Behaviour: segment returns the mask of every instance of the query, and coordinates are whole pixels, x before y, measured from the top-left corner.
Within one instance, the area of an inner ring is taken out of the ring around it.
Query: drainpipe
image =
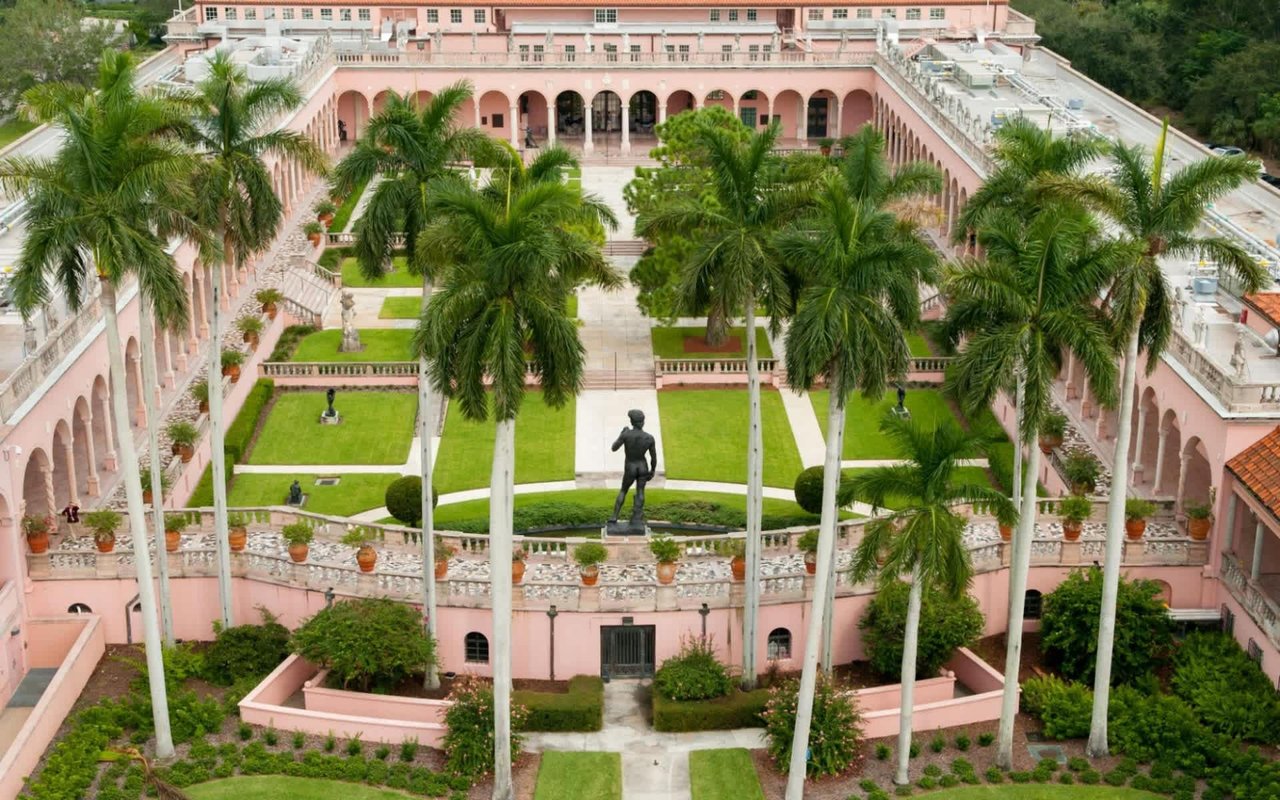
[[[551,681],[555,681],[555,619],[558,614],[556,605],[552,604],[546,612],[549,619],[550,630],[549,663],[549,672]]]

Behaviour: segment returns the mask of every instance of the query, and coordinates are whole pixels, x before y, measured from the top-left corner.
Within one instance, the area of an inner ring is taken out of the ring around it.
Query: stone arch
[[[368,98],[359,91],[349,90],[340,94],[337,100],[336,109],[339,144],[355,141],[361,136],[371,114],[371,107]]]
[[[622,100],[617,93],[608,89],[597,92],[593,97],[590,104],[590,114],[593,133],[609,134],[621,131],[622,123]]]
[[[773,106],[774,118],[778,120],[781,127],[780,139],[803,139],[805,119],[803,114],[804,100],[798,91],[787,89],[778,93],[774,99]]]
[[[116,458],[115,445],[119,435],[110,406],[110,388],[105,376],[99,375],[95,379],[92,390],[93,432],[95,444],[100,442],[102,446],[98,453],[105,471],[115,471],[118,466]]]
[[[23,506],[25,515],[56,517],[59,508],[56,504],[53,485],[53,466],[45,450],[38,447],[33,448],[27,460],[23,478]]]
[[[536,90],[528,90],[518,96],[517,104],[520,117],[518,124],[518,132],[522,137],[526,129],[530,129],[533,135],[539,139],[546,139],[550,130],[550,117],[547,98],[544,94]]]
[[[574,137],[582,135],[584,131],[585,119],[585,103],[581,94],[573,90],[560,91],[555,100],[555,127],[557,134]]]
[[[657,95],[650,90],[642,89],[633,93],[628,100],[629,122],[631,132],[643,135],[650,135],[659,120],[659,104]]]
[[[420,110],[426,107],[435,97],[434,93],[427,90],[418,90],[414,96],[417,107]]]
[[[841,104],[841,127],[842,135],[850,135],[863,126],[873,122],[873,111],[872,98],[869,92],[860,89],[847,92]]]
[[[693,94],[686,90],[676,90],[668,96],[665,103],[660,109],[660,122],[664,119],[695,108],[695,102]]]
[[[391,97],[398,94],[389,88],[377,93],[374,97],[372,103],[372,116],[376,116],[384,110]]]
[[[805,138],[811,139],[834,138],[839,136],[839,97],[829,89],[820,89],[813,92],[806,100]]]
[[[738,99],[738,114],[747,126],[757,130],[764,127],[766,118],[770,116],[772,104],[769,96],[763,90],[753,89],[744,92]],[[748,124],[754,119],[754,125]]]
[[[735,108],[736,95],[732,92],[717,88],[713,88],[705,93],[702,99],[702,107],[707,108],[717,106],[727,109],[732,113]]]
[[[1156,477],[1153,492],[1163,495],[1174,495],[1178,485],[1182,447],[1181,434],[1175,411],[1171,408],[1164,413],[1160,428],[1161,435],[1164,439],[1164,446],[1159,449]]]
[[[1171,607],[1173,596],[1172,586],[1166,581],[1158,579],[1151,580],[1159,589],[1159,594],[1160,598],[1166,607]]]
[[[60,510],[71,503],[80,504],[80,493],[77,481],[73,440],[70,426],[66,420],[59,420],[54,430],[51,452],[53,476],[53,499],[55,508]]]
[[[1138,423],[1135,428],[1133,460],[1134,468],[1134,483],[1138,485],[1147,484],[1153,479],[1158,447],[1160,412],[1153,387],[1147,387],[1134,405],[1138,412]]]
[[[479,126],[486,133],[495,137],[509,138],[512,130],[513,122],[510,118],[510,104],[505,93],[495,90],[490,90],[479,95],[476,99],[479,117]]]
[[[1210,503],[1213,478],[1211,465],[1202,440],[1197,436],[1190,436],[1183,448],[1181,465],[1182,473],[1180,477],[1181,491],[1178,497],[1178,508],[1184,508],[1187,503]]]

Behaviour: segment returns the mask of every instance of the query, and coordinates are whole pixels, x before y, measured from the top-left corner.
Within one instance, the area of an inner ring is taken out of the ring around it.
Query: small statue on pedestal
[[[291,506],[302,506],[303,496],[299,481],[295,479],[290,486],[287,500],[287,504]]]
[[[654,437],[643,430],[645,418],[641,410],[632,410],[627,413],[632,427],[623,429],[610,449],[615,452],[620,448],[624,449],[624,467],[622,484],[609,523],[609,532],[644,534],[645,530],[644,521],[645,486],[656,474],[657,461],[656,442]],[[623,530],[616,530],[620,513],[628,492],[634,483],[636,490],[630,520]]]
[[[354,324],[354,308],[355,302],[353,293],[344,290],[341,297],[342,319],[342,338],[338,352],[360,352],[364,349],[360,339],[359,333]]]

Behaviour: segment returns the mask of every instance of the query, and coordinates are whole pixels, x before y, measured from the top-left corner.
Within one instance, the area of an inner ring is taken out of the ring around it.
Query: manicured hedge
[[[249,393],[237,416],[224,434],[224,465],[225,479],[229,487],[233,477],[233,466],[244,457],[265,408],[274,393],[274,382],[269,379],[259,379]],[[194,509],[213,506],[211,464],[206,467],[186,505]]]
[[[656,731],[679,732],[706,730],[722,730],[762,726],[762,715],[769,696],[768,690],[761,689],[749,692],[736,691],[726,697],[703,701],[674,701],[666,699],[655,692],[653,696],[653,724]]]
[[[570,679],[568,693],[539,692],[530,690],[516,690],[513,694],[514,702],[525,707],[529,712],[523,730],[549,732],[585,732],[601,730],[603,725],[603,682],[600,677],[581,675]]]

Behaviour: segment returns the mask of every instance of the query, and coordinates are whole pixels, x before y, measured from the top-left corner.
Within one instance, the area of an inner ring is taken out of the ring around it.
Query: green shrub
[[[1003,783],[1004,779],[1004,773],[999,767],[991,766],[985,772],[985,778],[988,783],[997,784]]]
[[[710,699],[727,695],[733,688],[733,682],[726,667],[718,659],[709,639],[689,637],[682,641],[679,653],[665,661],[654,675],[653,690],[667,699],[684,701]]]
[[[389,484],[385,492],[384,501],[389,514],[403,524],[416,527],[421,524],[421,502],[422,480],[420,476],[410,475],[396,479]],[[434,508],[438,501],[438,497],[433,490],[431,499]]]
[[[384,598],[368,598],[340,602],[317,613],[295,631],[291,640],[292,649],[312,663],[329,669],[334,679],[344,688],[353,687],[361,691],[368,691],[375,687],[392,689],[409,676],[422,673],[436,660],[434,642],[424,630],[418,612],[407,605]]]
[[[523,730],[545,732],[579,732],[600,731],[603,725],[603,680],[598,676],[581,675],[570,679],[567,693],[562,693],[516,690],[513,694],[513,702],[525,708],[528,715]]]
[[[988,747],[995,742],[995,735],[990,732],[984,732],[978,735],[978,744],[982,747]]]
[[[1080,738],[1088,735],[1092,716],[1093,692],[1087,687],[1078,683],[1064,681],[1053,675],[1031,678],[1023,683],[1022,704],[1023,710],[1040,718],[1044,725],[1044,735],[1052,739],[1067,739]]]
[[[346,750],[348,756],[358,756],[362,754],[363,746],[359,733],[353,738],[347,741]]]
[[[667,699],[657,692],[653,692],[652,703],[653,726],[656,730],[666,732],[680,732],[710,730],[727,730],[749,727],[760,727],[764,710],[769,698],[769,690],[762,689],[748,692],[735,690],[726,696],[700,701],[678,701]]]
[[[917,677],[933,677],[952,656],[957,648],[971,645],[979,638],[984,626],[984,618],[976,601],[967,594],[953,598],[929,586],[923,593],[918,633]],[[875,596],[859,624],[871,666],[881,675],[891,677],[900,675],[909,587],[905,582],[895,581],[884,586]]]
[[[1054,591],[1045,596],[1041,630],[1041,646],[1046,659],[1066,678],[1089,684],[1093,683],[1102,589],[1102,570],[1094,567],[1072,572]],[[1129,580],[1121,577],[1117,601],[1112,684],[1126,684],[1156,672],[1167,656],[1172,643],[1171,625],[1157,583],[1145,580]]]
[[[887,760],[891,754],[891,748],[886,744],[882,742],[876,744],[875,749],[875,756],[877,760]]]
[[[970,737],[964,734],[959,734],[954,741],[955,747],[962,752],[966,752],[970,749],[971,743]]]
[[[796,503],[809,514],[820,514],[823,495],[823,482],[824,466],[814,466],[801,471],[795,481],[793,489]]]
[[[272,352],[267,360],[273,362],[281,362],[290,360],[302,339],[318,330],[317,326],[306,324],[288,326],[282,331]],[[324,257],[322,256],[320,263],[324,264]],[[327,251],[324,255],[328,255],[332,251]]]
[[[806,775],[811,778],[842,774],[857,762],[862,742],[861,717],[853,699],[827,679],[824,674],[819,674],[814,691]],[[785,771],[789,767],[798,701],[799,681],[791,680],[769,690],[769,697],[764,714],[768,751],[778,768]]]
[[[692,525],[741,529],[745,524],[745,512],[708,501],[676,501],[664,503],[651,503],[645,507],[649,522],[655,528],[662,528],[662,523],[669,523],[673,526]],[[522,506],[513,512],[514,531],[521,531],[579,525],[599,525],[600,509],[594,506],[564,501],[549,501]],[[762,530],[776,530],[815,523],[812,515],[798,512],[794,514],[766,515],[762,521]],[[450,529],[465,533],[488,533],[489,521],[487,515],[450,522]]]
[[[945,747],[946,741],[944,737],[939,733],[932,738],[929,745],[931,752],[935,753],[941,753]]]
[[[447,730],[442,743],[446,758],[446,767],[452,773],[473,778],[492,772],[495,746],[494,733],[494,701],[492,686],[468,676],[462,678],[455,683],[449,697],[452,702],[445,715]],[[526,713],[522,706],[513,703],[511,709],[511,744],[513,761],[518,755]]]
[[[295,750],[304,748],[306,742],[306,735],[301,731],[295,731],[291,738],[291,745]]]
[[[266,608],[259,607],[263,622],[257,625],[247,624],[223,629],[219,621],[214,624],[215,639],[204,652],[202,676],[211,683],[222,686],[231,686],[237,679],[245,677],[253,679],[255,683],[276,668],[289,655],[289,632]]]
[[[1172,688],[1177,695],[1189,703],[1209,729],[1239,739],[1269,744],[1280,742],[1280,700],[1266,675],[1228,634],[1216,633],[1193,633],[1183,641],[1175,655]]]
[[[227,460],[239,463],[247,454],[251,442],[256,432],[263,412],[274,394],[274,382],[269,379],[259,379],[250,391],[234,421],[227,429],[224,440]]]

